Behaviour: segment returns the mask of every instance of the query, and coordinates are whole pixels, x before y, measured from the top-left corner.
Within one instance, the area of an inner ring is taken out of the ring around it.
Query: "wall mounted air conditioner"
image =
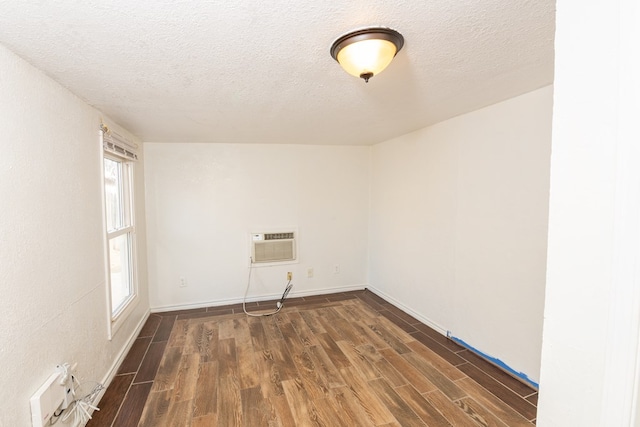
[[[251,233],[251,255],[253,263],[291,262],[296,260],[296,231],[285,231],[287,232],[257,233]]]

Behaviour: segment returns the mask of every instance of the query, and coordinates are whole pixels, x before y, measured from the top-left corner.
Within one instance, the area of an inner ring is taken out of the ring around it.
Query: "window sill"
[[[113,318],[110,312],[112,311],[109,307],[109,313],[110,321],[108,322],[109,326],[108,335],[108,339],[111,341],[118,331],[127,320],[131,314],[138,305],[140,299],[136,293],[127,303],[125,307]]]

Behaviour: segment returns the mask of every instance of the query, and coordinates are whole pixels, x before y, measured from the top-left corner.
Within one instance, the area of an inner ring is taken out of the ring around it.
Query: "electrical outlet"
[[[307,271],[307,277],[309,278],[313,278],[314,274],[314,269],[312,268],[308,268]]]
[[[335,264],[334,266],[333,273],[335,274],[339,274],[340,272],[340,266],[339,264]]]
[[[292,272],[287,272],[287,279],[288,281],[292,280]]]
[[[179,287],[187,287],[187,281],[184,277],[180,277]]]

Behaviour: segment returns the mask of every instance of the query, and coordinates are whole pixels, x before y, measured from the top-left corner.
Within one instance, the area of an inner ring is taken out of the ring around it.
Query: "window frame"
[[[108,326],[108,339],[111,340],[139,302],[137,242],[136,225],[135,184],[135,162],[127,158],[108,152],[103,149],[101,157],[102,196],[105,270],[105,280]],[[111,241],[123,235],[128,236],[129,246],[128,267],[131,284],[131,292],[114,311],[112,292],[110,248]],[[122,185],[122,204],[120,208],[123,213],[123,222],[122,227],[110,232],[108,228],[107,212],[105,170],[105,160],[117,161],[120,165]]]

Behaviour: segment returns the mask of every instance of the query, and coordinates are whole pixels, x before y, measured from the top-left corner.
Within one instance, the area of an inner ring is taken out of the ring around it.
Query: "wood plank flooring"
[[[255,318],[244,315],[240,305],[206,308],[151,315],[99,404],[100,410],[89,423],[89,427],[184,426],[200,427],[263,426],[276,427],[305,426],[530,426],[535,424],[537,392],[373,294],[365,291],[290,299],[277,316]],[[249,304],[249,310],[272,309],[274,302]]]

